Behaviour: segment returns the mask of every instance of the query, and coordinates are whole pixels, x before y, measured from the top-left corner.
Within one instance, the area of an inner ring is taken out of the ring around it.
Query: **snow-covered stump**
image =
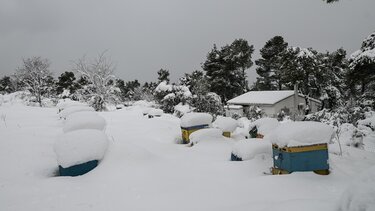
[[[260,119],[259,119],[250,124],[249,128],[250,128],[249,134],[251,138],[262,138],[266,135],[270,133],[276,128],[279,126],[279,123],[277,119],[273,118],[262,118]]]
[[[271,135],[266,137],[272,142],[273,160],[274,165],[272,169],[272,174],[286,174],[301,171],[313,171],[318,174],[326,175],[329,174],[328,151],[327,143],[332,139],[333,133],[333,128],[323,123],[315,122],[292,122],[288,123],[285,123],[279,126]]]
[[[269,141],[256,138],[251,138],[253,139],[247,139],[238,141],[233,147],[231,155],[231,161],[241,161],[253,159],[256,156],[260,154],[266,154],[270,156],[271,156],[272,152],[271,148],[271,144]]]
[[[230,138],[231,137],[231,133],[236,129],[238,125],[236,120],[230,117],[228,117],[218,116],[214,122],[213,121],[213,126],[222,130],[223,132],[223,136]]]
[[[188,144],[190,141],[190,135],[194,132],[201,129],[208,128],[211,123],[213,118],[210,114],[206,113],[188,113],[181,117],[181,124],[180,124],[182,135],[183,144]]]
[[[97,166],[99,161],[103,158],[108,146],[108,138],[105,133],[101,131],[88,129],[79,130],[66,133],[59,137],[57,141],[54,146],[54,149],[57,156],[57,160],[59,165],[59,176],[77,176],[85,174],[93,169]]]

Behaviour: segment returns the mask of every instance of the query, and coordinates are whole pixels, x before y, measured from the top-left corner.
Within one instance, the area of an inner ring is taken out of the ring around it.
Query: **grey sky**
[[[259,49],[273,36],[282,35],[289,44],[294,46],[311,47],[319,51],[332,50],[343,47],[350,53],[358,49],[363,39],[375,29],[375,0],[342,0],[338,3],[328,5],[320,0],[134,0],[130,1],[119,0],[0,0],[0,76],[12,74],[17,67],[21,65],[23,57],[40,56],[49,59],[55,76],[71,68],[72,61],[85,55],[89,58],[95,57],[104,50],[108,50],[108,54],[117,65],[116,75],[125,80],[156,81],[156,70],[165,68],[170,70],[172,80],[175,81],[185,73],[189,73],[196,69],[200,69],[200,65],[205,59],[207,53],[215,42],[219,46],[230,43],[237,38],[244,38],[254,45],[256,50],[254,57],[259,57]],[[256,75],[254,68],[248,71],[249,80],[254,81]]]

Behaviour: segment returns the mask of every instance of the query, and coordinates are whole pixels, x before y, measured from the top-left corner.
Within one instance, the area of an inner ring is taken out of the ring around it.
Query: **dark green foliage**
[[[158,76],[158,81],[159,83],[163,81],[166,81],[168,84],[170,80],[169,77],[170,74],[168,70],[162,69],[161,69],[157,72]]]
[[[209,84],[210,91],[217,93],[221,98],[224,103],[228,100],[245,92],[249,89],[247,84],[245,71],[252,66],[251,55],[254,51],[253,46],[249,46],[247,41],[242,39],[237,39],[230,45],[226,45],[219,50],[217,48],[215,44],[213,48],[207,55],[206,61],[202,65],[203,70],[206,72],[207,80]]]
[[[75,81],[76,79],[74,74],[75,73],[66,71],[67,72],[62,73],[58,78],[58,80],[56,84],[56,94],[60,94],[63,93],[64,90],[69,90],[71,94],[75,92],[77,88],[77,85]]]
[[[7,76],[4,76],[4,77],[0,79],[0,93],[11,93],[15,91],[15,88],[11,77]]]
[[[349,84],[350,94],[359,100],[363,101],[370,100],[374,105],[375,99],[375,31],[365,39],[362,43],[361,48],[357,52],[353,53],[349,61],[349,70],[347,74],[347,83]]]
[[[287,48],[288,43],[284,41],[283,37],[279,36],[275,36],[266,42],[265,46],[260,50],[261,58],[255,61],[257,66],[256,71],[259,77],[257,77],[256,86],[255,84],[257,90],[281,90],[282,86],[281,79],[281,72],[280,72],[282,61],[281,59],[283,54]]]

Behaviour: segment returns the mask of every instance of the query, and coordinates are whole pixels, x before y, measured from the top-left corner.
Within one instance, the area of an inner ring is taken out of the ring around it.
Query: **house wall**
[[[253,105],[251,106],[258,106],[263,111],[266,116],[270,117],[274,117],[283,110],[289,110],[289,111],[291,115],[294,111],[294,95],[284,99],[273,105],[265,105],[261,104]],[[305,114],[306,102],[304,97],[298,96],[297,104],[299,105],[298,115],[302,116]],[[241,116],[243,116],[246,111],[244,111],[250,107],[249,105],[242,105],[244,109],[242,110],[238,110],[230,109],[226,111],[226,115],[228,116],[232,116],[231,114],[235,113]],[[320,103],[310,100],[309,105],[310,103],[310,113],[317,112],[320,108]]]

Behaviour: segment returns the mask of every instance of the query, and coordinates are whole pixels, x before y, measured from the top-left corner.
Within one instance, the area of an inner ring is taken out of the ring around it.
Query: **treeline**
[[[171,107],[187,101],[182,96],[176,97],[186,87],[191,94],[188,103],[193,104],[195,108],[199,106],[199,101],[205,101],[208,95],[220,102],[221,104],[232,98],[251,90],[278,90],[293,89],[293,85],[298,85],[300,93],[323,100],[324,108],[334,109],[348,104],[374,106],[375,94],[375,33],[371,33],[362,43],[359,49],[348,58],[345,50],[341,48],[333,52],[319,52],[311,48],[292,47],[280,36],[276,36],[267,41],[260,51],[261,58],[253,62],[252,57],[255,48],[243,39],[237,39],[232,42],[219,48],[215,45],[208,53],[201,69],[185,74],[176,84],[170,83],[168,70],[162,69],[157,72],[158,81],[141,83],[137,80],[125,81],[113,75],[114,66],[102,53],[94,61],[88,61],[84,58],[77,60],[72,69],[61,74],[57,79],[53,78],[49,68],[50,62],[46,59],[38,57],[24,59],[21,67],[16,70],[14,75],[0,78],[0,93],[9,93],[20,90],[29,90],[37,102],[42,105],[42,97],[69,98],[88,101],[95,105],[97,110],[104,110],[104,103],[117,103],[126,101],[145,100],[151,101],[156,100],[160,105],[167,104]],[[254,84],[249,86],[245,72],[255,63],[258,76]],[[157,88],[162,83],[166,89]],[[174,109],[164,109],[170,112]]]

